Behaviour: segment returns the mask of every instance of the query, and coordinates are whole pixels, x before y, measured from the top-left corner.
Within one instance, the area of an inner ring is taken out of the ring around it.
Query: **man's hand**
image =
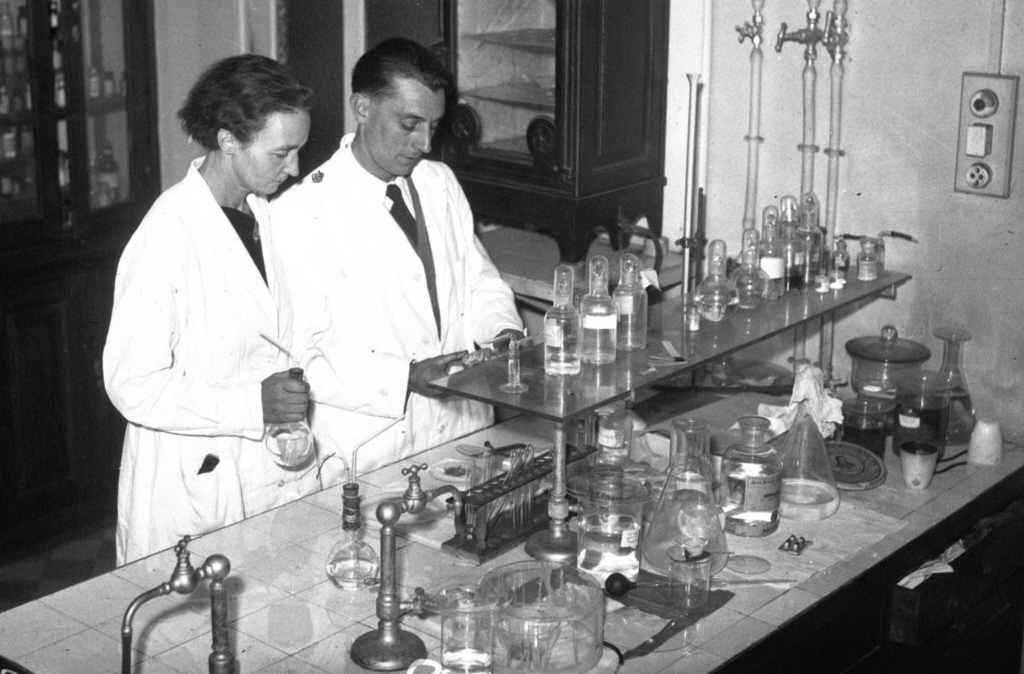
[[[448,368],[454,363],[459,362],[468,353],[464,350],[455,353],[445,354],[421,361],[415,361],[410,365],[408,383],[409,391],[431,398],[444,398],[450,395],[431,385],[430,382],[448,375]]]
[[[288,370],[274,374],[262,381],[262,401],[264,424],[276,424],[300,421],[306,417],[309,403],[309,386],[305,381],[290,378]]]
[[[506,329],[497,334],[491,342],[496,342],[500,339],[508,335],[511,341],[519,341],[525,338],[525,334],[523,331],[514,329]],[[507,348],[508,341],[504,341],[499,343],[505,345]]]

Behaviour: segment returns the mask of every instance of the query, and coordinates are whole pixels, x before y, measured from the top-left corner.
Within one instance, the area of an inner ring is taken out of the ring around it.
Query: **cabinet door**
[[[447,118],[447,142],[450,149],[444,158],[455,168],[526,177],[535,182],[558,182],[566,167],[565,134],[560,125],[566,90],[560,65],[564,62],[560,25],[564,25],[565,3],[558,0],[452,1],[448,7],[450,66],[456,79],[458,99]]]

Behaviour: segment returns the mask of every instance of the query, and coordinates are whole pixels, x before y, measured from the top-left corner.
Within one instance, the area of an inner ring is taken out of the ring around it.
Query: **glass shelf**
[[[910,274],[889,271],[881,273],[877,280],[868,282],[849,280],[843,289],[822,293],[789,292],[757,309],[745,311],[732,310],[722,323],[703,322],[699,331],[692,334],[683,330],[679,298],[672,298],[650,308],[648,349],[634,352],[617,352],[616,362],[604,366],[584,365],[580,375],[565,377],[546,376],[543,369],[543,344],[537,344],[522,350],[520,376],[529,389],[521,394],[506,394],[498,387],[507,381],[507,363],[503,360],[490,361],[432,382],[448,393],[559,422],[582,416],[609,402],[628,397],[631,391],[658,383],[803,324],[832,315],[835,311],[865,299],[894,296],[896,287],[910,280]],[[664,353],[663,341],[669,342],[687,360],[670,366],[650,367],[648,355]]]
[[[554,87],[546,87],[530,83],[508,82],[489,86],[480,87],[461,92],[461,96],[476,98],[515,105],[550,112],[555,112],[556,94]]]

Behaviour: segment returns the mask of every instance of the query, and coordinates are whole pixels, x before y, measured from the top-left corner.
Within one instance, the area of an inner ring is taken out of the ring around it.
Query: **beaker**
[[[640,481],[621,472],[600,467],[590,472],[572,479],[567,486],[568,491],[578,502],[577,566],[593,575],[602,585],[610,574],[618,572],[634,583],[639,576],[642,522],[644,507],[650,497],[647,486]]]
[[[945,440],[947,445],[969,443],[976,421],[975,411],[965,378],[962,373],[962,343],[971,339],[971,334],[964,328],[945,326],[935,328],[933,335],[943,341],[944,345],[940,372],[948,383],[950,400]]]
[[[716,574],[724,568],[728,559],[728,547],[723,527],[723,515],[714,492],[709,452],[711,427],[703,420],[684,418],[672,422],[670,451],[671,462],[666,480],[659,495],[656,509],[642,546],[644,568],[669,577],[671,572],[671,562],[667,550],[692,539],[699,540],[712,558],[711,573]]]
[[[943,457],[948,419],[950,392],[948,377],[937,371],[931,370],[919,370],[897,373],[893,378],[896,388],[896,424],[894,436],[894,446],[899,450],[904,443],[923,443],[935,445],[939,459]]]
[[[501,604],[495,619],[495,641],[493,655],[494,673],[501,674],[516,672],[549,672],[557,674],[583,674],[592,670],[600,660],[603,652],[604,624],[604,591],[592,576],[570,565],[529,560],[507,564],[488,571],[480,581],[480,600]]]
[[[495,640],[494,625],[500,603],[493,597],[484,600],[477,585],[457,584],[440,589],[427,603],[427,607],[441,615],[441,637],[440,656],[442,672],[491,673]]]
[[[782,451],[782,485],[780,513],[783,518],[805,521],[821,520],[831,516],[839,509],[840,497],[823,437],[805,402],[801,402],[794,422],[787,434],[787,440]]]
[[[859,445],[869,450],[880,458],[884,458],[886,445],[891,435],[892,414],[896,406],[894,401],[868,397],[859,395],[855,398],[844,400],[842,404],[843,420],[841,440]]]

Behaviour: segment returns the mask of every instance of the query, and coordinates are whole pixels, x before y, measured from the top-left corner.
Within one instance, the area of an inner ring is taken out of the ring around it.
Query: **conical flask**
[[[783,469],[780,513],[783,518],[805,521],[823,520],[835,513],[840,503],[839,491],[836,485],[824,439],[808,409],[805,402],[801,402],[794,422],[787,434],[788,439],[782,451],[782,465]]]
[[[643,543],[643,567],[653,572],[669,577],[671,565],[667,550],[675,545],[693,548],[702,547],[711,554],[711,574],[719,573],[728,561],[728,548],[723,527],[723,514],[712,489],[712,478],[710,456],[710,427],[705,421],[683,418],[673,422],[671,432],[670,456],[671,462],[665,484],[658,498],[657,508]]]
[[[948,383],[950,391],[950,398],[947,427],[945,439],[946,445],[963,444],[969,443],[976,420],[975,410],[967,384],[961,370],[962,358],[962,343],[971,339],[971,335],[966,329],[955,327],[943,326],[935,329],[933,335],[944,342],[942,362],[940,369],[940,377]]]

